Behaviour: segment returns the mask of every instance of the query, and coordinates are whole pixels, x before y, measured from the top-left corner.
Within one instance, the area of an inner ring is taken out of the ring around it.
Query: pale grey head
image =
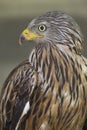
[[[78,48],[78,49],[80,52],[82,48],[83,38],[82,34],[78,25],[72,17],[65,13],[60,11],[50,11],[52,12],[48,12],[42,15],[37,17],[31,21],[27,28],[28,31],[29,29],[29,32],[33,32],[31,33],[37,35],[37,37],[33,36],[35,37],[28,38],[28,35],[26,30],[21,37],[22,37],[23,40],[23,35],[26,40],[33,40],[38,43],[48,43],[61,44],[70,45],[70,46]]]

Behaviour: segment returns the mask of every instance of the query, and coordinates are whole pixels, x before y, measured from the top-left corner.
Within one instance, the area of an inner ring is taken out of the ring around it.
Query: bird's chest
[[[38,85],[41,89],[41,109],[43,112],[43,118],[44,116],[43,122],[41,126],[42,126],[40,130],[46,130],[46,128],[48,128],[47,130],[68,130],[73,129],[78,130],[82,129],[83,123],[85,119],[85,115],[86,111],[84,108],[86,108],[86,104],[85,89],[84,89],[86,85],[85,83],[86,81],[80,67],[77,63],[73,57],[63,56],[58,55],[58,53],[54,50],[53,52],[51,49],[51,55],[44,53],[40,56],[43,56],[42,58],[39,56],[34,64],[38,74]],[[44,126],[44,121],[45,121],[46,122]],[[77,124],[78,121],[78,126]],[[81,117],[81,121],[80,119]]]
[[[85,109],[83,113],[83,109],[85,104],[86,106],[84,96],[81,95],[84,95],[83,88],[81,84],[80,85],[78,83],[79,81],[75,83],[78,84],[79,85],[77,89],[75,84],[71,83],[76,81],[74,81],[76,77],[76,76],[72,78],[71,82],[68,81],[65,78],[65,81],[61,75],[60,80],[57,80],[55,72],[52,75],[50,72],[50,76],[48,80],[46,80],[47,78],[45,74],[45,78],[43,72],[39,69],[38,73],[39,79],[39,83],[42,88],[41,87],[42,94],[43,92],[43,97],[41,97],[46,99],[45,101],[43,100],[42,104],[44,104],[43,111],[46,111],[46,119],[45,121],[47,122],[45,126],[43,122],[43,124],[41,129],[39,130],[44,130],[45,127],[47,124],[48,130],[51,130],[51,128],[54,128],[54,130],[61,130],[59,129],[65,130],[67,126],[67,130],[69,129],[69,130],[75,127],[76,130],[80,130],[80,128],[84,125],[80,125],[83,121],[85,118]],[[72,90],[71,89],[70,83],[74,85]],[[82,119],[81,123],[79,117],[83,118]],[[78,120],[78,126],[75,124]],[[49,71],[54,71],[53,68]]]

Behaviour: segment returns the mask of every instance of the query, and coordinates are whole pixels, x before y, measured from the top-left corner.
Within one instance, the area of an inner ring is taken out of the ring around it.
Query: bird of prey
[[[10,74],[4,84],[2,88],[0,102],[0,110],[1,126],[1,130],[83,130],[87,129],[84,125],[86,121],[87,117],[87,59],[83,56],[82,52],[84,40],[81,32],[79,27],[73,18],[67,14],[63,12],[59,11],[51,11],[37,17],[31,21],[27,28],[21,34],[19,39],[20,43],[31,40],[35,42],[35,46],[30,55],[28,60],[25,61],[18,65]]]

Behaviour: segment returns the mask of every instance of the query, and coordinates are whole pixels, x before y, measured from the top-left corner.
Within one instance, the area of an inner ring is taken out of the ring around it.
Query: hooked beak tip
[[[23,34],[21,34],[19,40],[19,44],[22,45],[23,41],[24,43],[25,38]]]

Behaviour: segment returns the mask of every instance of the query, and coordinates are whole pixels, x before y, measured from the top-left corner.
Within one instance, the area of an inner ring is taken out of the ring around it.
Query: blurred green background
[[[84,35],[85,41],[85,47],[84,54],[86,57],[86,51],[87,47],[86,46],[87,28],[87,0],[0,0],[0,87],[1,87],[7,76],[12,69],[23,60],[28,58],[29,52],[30,54],[31,49],[34,46],[33,43],[27,44],[22,45],[24,46],[20,46],[18,43],[19,36],[21,32],[28,24],[30,20],[36,16],[44,13],[45,12],[52,10],[61,10],[68,13],[75,18],[78,23],[79,24]]]

